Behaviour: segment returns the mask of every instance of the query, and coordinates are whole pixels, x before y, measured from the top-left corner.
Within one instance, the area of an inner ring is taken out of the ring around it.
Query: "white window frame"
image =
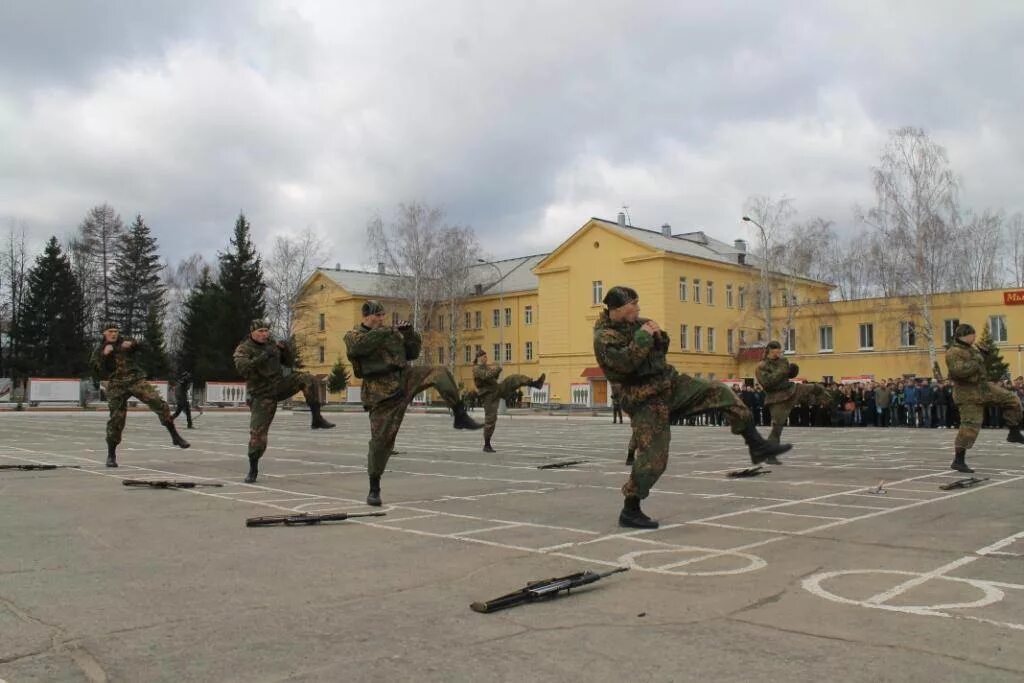
[[[906,348],[916,347],[916,324],[912,321],[900,321],[900,346]]]
[[[730,328],[727,331],[727,353],[731,355],[731,354],[735,353],[734,329]]]
[[[526,361],[531,361],[534,359],[533,348],[533,342],[528,340],[525,344],[525,351],[524,356]]]
[[[861,322],[863,323],[859,323],[858,331],[859,337],[859,350],[874,350],[873,335],[873,323]],[[869,332],[870,340],[869,338],[870,345],[865,345],[865,331]]]
[[[1008,340],[1008,332],[1005,315],[993,315],[988,318],[989,333],[992,339],[993,343],[1006,343]]]
[[[726,304],[727,308],[734,308],[734,299],[733,284],[729,283],[726,286]]]
[[[745,285],[738,287],[738,308],[742,309],[746,308],[746,294],[747,294]]]
[[[524,325],[531,325],[533,322],[533,309],[532,305],[527,305],[524,309]]]
[[[512,362],[512,343],[506,341],[505,346],[505,362],[507,363]]]
[[[785,354],[792,354],[796,352],[796,330],[793,328],[783,328],[783,349]]]
[[[592,281],[592,296],[593,298],[592,305],[600,305],[602,302],[604,297],[603,292],[603,281]]]
[[[953,341],[955,329],[959,324],[959,319],[953,318],[955,319],[944,319],[944,343],[948,345],[952,343]]]
[[[710,354],[715,352],[715,344],[716,340],[715,335],[715,327],[707,327],[707,350]]]
[[[819,327],[819,352],[829,353],[834,351],[834,330],[832,325],[823,325]],[[826,345],[826,336],[828,337]]]
[[[687,278],[681,276],[679,279],[679,299],[682,303],[688,301]]]
[[[714,306],[714,285],[713,281],[706,281],[706,305],[710,306]]]
[[[701,303],[701,288],[700,290],[701,280],[699,279],[694,279],[693,283],[694,303],[699,304]]]
[[[702,335],[701,337],[703,331],[701,326],[694,326],[694,352],[702,352]]]
[[[513,318],[512,313],[512,308],[506,306],[505,310],[504,321],[505,327],[511,327]]]
[[[680,345],[681,350],[689,350],[689,324],[681,324],[680,329]]]

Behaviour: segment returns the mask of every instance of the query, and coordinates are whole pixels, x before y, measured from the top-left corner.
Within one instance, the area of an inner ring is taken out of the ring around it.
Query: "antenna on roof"
[[[627,225],[632,227],[632,220],[629,211],[629,206],[623,203],[622,210],[626,217]]]

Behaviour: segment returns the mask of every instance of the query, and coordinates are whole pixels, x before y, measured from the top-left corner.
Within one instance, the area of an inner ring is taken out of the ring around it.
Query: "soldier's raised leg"
[[[291,376],[296,377],[297,383],[301,386],[304,397],[312,415],[311,424],[311,429],[329,429],[334,427],[334,424],[324,419],[321,414],[321,406],[320,399],[322,388],[322,382],[308,373],[296,373]]]
[[[449,408],[453,411],[454,417],[453,428],[458,429],[468,429],[472,430],[481,429],[484,425],[473,420],[468,414],[464,403],[459,393],[456,382],[451,374],[446,368],[437,366],[416,366],[406,368],[403,374],[403,380],[411,389],[410,398],[431,387],[436,390]]]
[[[190,447],[190,443],[185,440],[177,431],[168,405],[160,395],[158,390],[152,385],[145,381],[140,381],[132,385],[129,390],[131,394],[151,409],[158,417],[161,423],[168,431],[172,439],[173,445],[185,449]]]
[[[691,414],[716,408],[722,410],[732,432],[743,437],[753,464],[768,462],[772,464],[780,464],[775,457],[790,450],[793,445],[786,443],[773,443],[763,438],[756,429],[750,411],[732,389],[720,382],[700,380],[680,374],[673,382],[673,410],[685,410]]]
[[[269,430],[277,410],[277,401],[275,397],[265,397],[263,398],[252,398],[250,408],[250,437],[248,445],[248,452],[249,470],[244,481],[249,484],[256,481],[259,470],[259,461],[266,450],[268,445]]]
[[[126,420],[127,404],[128,395],[120,390],[112,390],[108,387],[107,394],[109,417],[106,427],[106,440],[108,452],[106,463],[106,467],[118,467],[116,456],[116,449],[121,441]]]
[[[491,440],[496,427],[498,410],[502,399],[509,401],[514,394],[522,387],[527,386],[538,389],[543,387],[546,375],[542,373],[536,380],[525,375],[519,374],[510,375],[500,382],[496,392],[491,394],[485,404],[484,439],[484,452],[495,453]]]

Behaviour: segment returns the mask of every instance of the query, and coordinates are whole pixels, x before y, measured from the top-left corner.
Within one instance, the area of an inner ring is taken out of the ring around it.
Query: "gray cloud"
[[[970,204],[1017,211],[1024,168],[1018,111],[1024,109],[1019,81],[1024,54],[1018,46],[1024,6],[1017,2],[826,4],[724,2],[704,7],[675,2],[603,2],[480,3],[467,1],[362,3],[220,2],[8,2],[0,10],[0,210],[27,225],[36,241],[69,233],[93,204],[107,201],[127,216],[144,213],[170,259],[222,249],[239,208],[245,210],[264,245],[273,235],[313,225],[335,244],[335,261],[363,264],[363,228],[368,217],[414,199],[443,205],[451,222],[474,225],[488,251],[501,257],[551,248],[593,214],[612,217],[625,201],[638,225],[701,229],[726,240],[741,235],[741,203],[751,193],[795,196],[801,217],[822,215],[851,230],[851,205],[871,202],[869,173],[890,128],[918,124],[948,148]]]

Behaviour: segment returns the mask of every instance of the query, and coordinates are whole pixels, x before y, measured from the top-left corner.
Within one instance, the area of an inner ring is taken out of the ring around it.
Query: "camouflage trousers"
[[[499,383],[496,388],[480,396],[484,409],[484,439],[489,441],[495,430],[500,400],[509,400],[518,389],[531,383],[533,379],[524,375],[516,374],[507,377]]]
[[[319,402],[319,381],[308,373],[294,373],[280,379],[264,391],[261,386],[260,396],[253,395],[251,399],[250,436],[247,455],[259,459],[267,449],[269,429],[276,414],[278,402],[289,398],[301,390],[307,403],[311,405]]]
[[[953,391],[953,399],[959,410],[960,416],[960,427],[955,439],[955,448],[971,449],[979,434],[983,421],[984,407],[1001,407],[1005,424],[1009,427],[1019,427],[1022,422],[1022,411],[1020,402],[1015,394],[993,384],[987,382],[974,386],[954,386]]]
[[[156,388],[144,379],[129,384],[119,383],[109,383],[106,391],[110,416],[106,428],[106,439],[107,443],[115,446],[120,444],[126,420],[128,397],[134,397],[146,405],[159,416],[161,424],[165,426],[172,423],[170,409]]]
[[[771,414],[772,427],[769,439],[778,443],[791,411],[795,405],[816,403],[820,405],[827,405],[830,398],[822,385],[814,383],[795,384],[795,391],[789,399],[766,406]]]
[[[701,380],[682,374],[674,376],[666,389],[640,403],[634,404],[624,401],[623,407],[631,418],[633,436],[629,447],[636,450],[634,463],[629,478],[622,488],[623,495],[645,498],[667,467],[671,435],[670,428],[670,417],[674,415],[686,416],[712,409],[722,409],[734,434],[741,434],[751,423],[751,414],[740,398],[726,385],[720,382]]]
[[[372,477],[379,477],[383,475],[408,406],[417,394],[430,387],[434,387],[448,406],[452,408],[459,405],[461,401],[456,383],[452,375],[446,368],[439,366],[411,366],[403,369],[397,383],[397,388],[394,393],[378,403],[365,407],[369,412],[371,435],[368,454],[368,474]]]

